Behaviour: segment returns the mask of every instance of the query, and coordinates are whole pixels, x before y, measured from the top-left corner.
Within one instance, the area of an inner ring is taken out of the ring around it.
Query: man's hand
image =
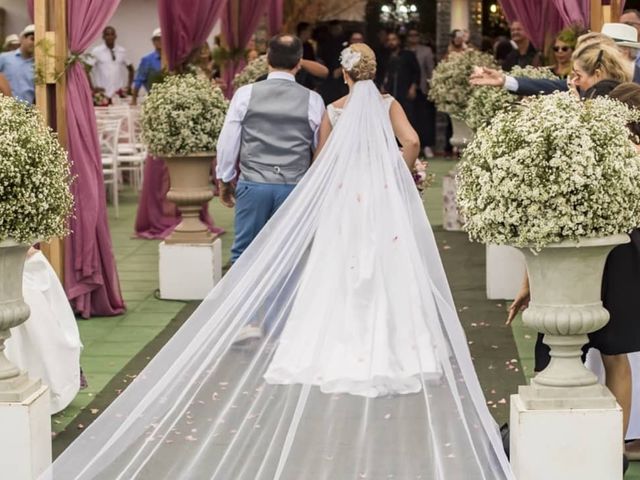
[[[500,87],[504,86],[506,77],[504,73],[497,70],[484,67],[480,68],[476,68],[472,74],[469,79],[470,84],[477,86],[491,86]]]
[[[235,205],[235,188],[233,184],[221,181],[219,182],[220,194],[220,200],[223,205],[229,208],[233,208]]]

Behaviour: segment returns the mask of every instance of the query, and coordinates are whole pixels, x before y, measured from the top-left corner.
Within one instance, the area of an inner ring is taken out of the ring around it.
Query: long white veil
[[[513,478],[496,425],[487,409],[423,205],[397,147],[385,103],[371,80],[355,84],[348,104],[318,159],[278,212],[181,329],[111,406],[59,457],[45,477],[56,480],[93,479],[339,480],[358,479],[488,480]],[[352,339],[335,352],[341,382],[330,384],[308,372],[287,372],[286,368],[274,368],[269,383],[264,380],[291,318],[308,322],[312,332],[296,334],[309,365],[321,365],[333,338]],[[354,352],[379,358],[389,350],[409,340],[402,352],[395,352],[390,373],[380,375],[370,358],[357,358],[367,366],[352,379],[349,366]],[[405,333],[426,330],[437,365],[404,372],[403,365],[422,365],[426,352]],[[247,323],[263,325],[264,337],[246,345],[233,345],[237,334]],[[353,264],[359,269],[358,292],[345,293],[353,274]],[[357,332],[372,332],[375,338],[367,352]],[[396,379],[413,381],[404,394],[392,383]],[[367,382],[367,370],[375,392],[357,390]],[[346,326],[342,334],[324,332],[324,323],[334,329]]]

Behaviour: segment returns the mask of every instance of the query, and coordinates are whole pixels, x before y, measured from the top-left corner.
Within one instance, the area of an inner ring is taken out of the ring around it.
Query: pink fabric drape
[[[143,186],[138,205],[135,227],[135,233],[137,237],[147,239],[164,239],[174,230],[181,220],[181,216],[178,212],[175,205],[167,200],[166,196],[170,186],[168,170],[163,160],[149,155],[145,161]],[[200,213],[200,218],[214,234],[220,235],[224,233],[224,229],[213,226],[213,221],[208,212],[208,205],[204,205]]]
[[[590,14],[590,0],[553,0],[553,3],[564,25],[579,24],[583,26],[589,26]]]
[[[284,0],[270,0],[269,4],[268,15],[268,29],[270,37],[280,33],[283,26],[284,18]]]
[[[227,47],[231,51],[239,51],[246,48],[262,17],[265,13],[271,2],[263,0],[229,0],[223,13],[222,18],[222,31],[227,43]],[[232,81],[235,76],[246,64],[244,58],[238,58],[225,63],[223,77],[227,87],[227,95],[231,96],[233,92],[233,88]]]
[[[29,15],[32,21],[34,20],[34,0],[27,0],[27,6]]]
[[[554,35],[567,25],[563,21],[554,4],[554,0],[541,0],[533,2],[529,0],[500,0],[503,9],[506,17],[509,22],[520,21],[528,34],[531,42],[536,48],[541,49],[544,47],[546,35]]]
[[[65,239],[65,275],[64,282],[67,295],[75,311],[85,317],[115,315],[125,312],[125,305],[121,294],[107,218],[106,200],[96,123],[90,88],[84,68],[79,61],[68,69],[66,103],[67,111],[68,147],[72,173],[77,177],[71,188],[75,199],[75,214],[70,221],[71,235]],[[67,0],[68,49],[75,54],[83,52],[99,36],[116,9],[121,0]]]
[[[163,47],[166,53],[169,69],[173,70],[187,59],[194,48],[204,43],[211,32],[216,22],[220,17],[223,8],[228,0],[158,0],[158,7],[162,37]]]

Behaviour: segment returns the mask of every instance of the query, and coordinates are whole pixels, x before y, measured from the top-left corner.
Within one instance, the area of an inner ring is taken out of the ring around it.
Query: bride
[[[486,407],[422,202],[407,167],[416,159],[414,135],[399,104],[391,97],[380,95],[374,84],[375,56],[367,46],[358,43],[344,50],[341,62],[351,94],[328,107],[321,129],[321,151],[307,174],[280,209],[200,307],[122,395],[57,459],[46,479],[106,479],[329,480],[373,479],[474,480],[513,479],[496,425]],[[252,342],[237,343],[238,334],[249,325],[262,331]],[[405,147],[399,151],[396,136]]]

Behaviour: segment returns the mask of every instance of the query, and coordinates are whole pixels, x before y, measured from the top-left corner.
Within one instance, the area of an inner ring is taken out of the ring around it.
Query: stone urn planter
[[[546,398],[584,398],[601,396],[603,387],[598,385],[596,376],[581,361],[582,348],[588,341],[587,334],[599,330],[609,322],[609,314],[601,303],[601,287],[605,262],[609,253],[615,246],[629,242],[628,235],[615,235],[610,237],[584,239],[577,243],[568,241],[550,245],[535,253],[528,249],[520,249],[525,257],[530,282],[531,300],[529,307],[523,312],[523,320],[526,325],[544,334],[544,341],[551,349],[551,360],[549,365],[532,380],[531,389]]]
[[[40,387],[40,381],[31,381],[26,374],[8,360],[5,354],[5,341],[11,336],[10,329],[19,325],[28,319],[30,312],[28,305],[23,301],[22,282],[24,265],[29,245],[7,240],[0,242],[0,402],[12,402],[21,401]]]
[[[451,120],[452,124],[453,134],[450,139],[451,145],[461,150],[465,148],[474,137],[474,133],[472,129],[463,121],[455,118],[451,115]]]
[[[163,156],[169,171],[171,186],[166,198],[177,205],[182,215],[182,220],[172,233],[164,240],[168,244],[208,244],[214,240],[214,236],[205,223],[200,220],[200,211],[203,205],[210,201],[214,197],[213,188],[209,177],[214,153],[205,152],[182,156]]]
[[[447,231],[462,231],[464,223],[464,219],[460,213],[457,206],[457,185],[456,181],[457,167],[449,172],[443,179],[443,228]],[[469,143],[473,139],[474,133],[472,129],[463,121],[450,116],[453,129],[453,134],[450,140],[451,145],[457,148],[460,153]]]

